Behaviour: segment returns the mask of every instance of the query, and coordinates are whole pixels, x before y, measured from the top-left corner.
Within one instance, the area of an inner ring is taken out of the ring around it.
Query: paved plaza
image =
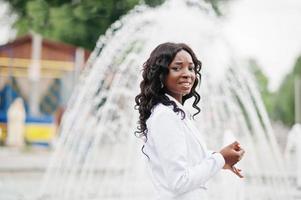
[[[0,147],[0,200],[30,200],[35,199],[38,193],[41,182],[47,165],[52,152],[51,149],[43,147],[27,147],[23,149],[17,149],[4,147]]]

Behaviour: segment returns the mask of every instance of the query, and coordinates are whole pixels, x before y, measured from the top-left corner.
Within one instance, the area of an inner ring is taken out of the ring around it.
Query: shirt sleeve
[[[189,144],[186,143],[185,137],[180,116],[179,116],[171,110],[161,112],[154,116],[151,127],[151,136],[163,171],[167,184],[168,189],[175,194],[181,194],[195,189],[205,185],[206,181],[220,170],[224,166],[225,162],[223,156],[219,153],[215,153],[205,157],[203,161],[199,164],[194,166],[189,166],[188,161],[187,148]]]

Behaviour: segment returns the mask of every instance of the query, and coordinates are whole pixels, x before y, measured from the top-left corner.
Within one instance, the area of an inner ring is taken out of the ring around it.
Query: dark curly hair
[[[142,72],[143,79],[140,84],[141,91],[135,98],[136,103],[135,107],[140,113],[137,130],[134,134],[138,137],[144,137],[147,141],[147,130],[146,121],[151,114],[152,108],[159,103],[168,106],[173,106],[173,111],[177,113],[181,113],[183,119],[185,118],[185,114],[183,110],[178,107],[175,102],[170,100],[165,94],[166,90],[165,86],[161,84],[164,83],[169,71],[168,67],[175,57],[178,52],[182,50],[186,51],[191,55],[195,68],[196,79],[190,93],[184,96],[183,97],[183,105],[185,101],[193,96],[194,98],[193,106],[197,111],[193,116],[197,115],[200,111],[200,109],[197,105],[200,100],[200,96],[195,89],[201,79],[201,73],[200,75],[201,66],[201,62],[197,58],[191,48],[187,45],[183,43],[171,43],[169,42],[158,45],[151,53],[147,61],[143,65],[143,74]],[[143,146],[142,149],[143,152]]]

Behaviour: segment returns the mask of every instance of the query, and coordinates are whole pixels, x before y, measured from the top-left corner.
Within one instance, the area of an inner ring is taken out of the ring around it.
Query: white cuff
[[[225,160],[221,153],[217,152],[216,152],[211,155],[216,161],[218,168],[222,169],[223,168],[225,164]]]

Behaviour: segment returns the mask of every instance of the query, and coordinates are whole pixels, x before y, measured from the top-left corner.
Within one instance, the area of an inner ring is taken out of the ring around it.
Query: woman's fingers
[[[236,141],[234,142],[225,148],[220,152],[225,154],[221,154],[224,156],[226,163],[224,167],[222,168],[227,169],[228,169],[238,176],[239,178],[243,178],[243,176],[241,173],[242,170],[235,167],[234,166],[235,164],[241,160],[245,152],[245,150],[240,146],[239,142]]]
[[[241,148],[240,144],[236,141],[231,144],[223,148],[220,152],[223,156],[225,160],[225,163],[229,165],[229,166],[233,166],[234,165],[241,160],[245,152],[243,148]]]
[[[241,169],[237,168],[235,169],[239,172],[243,171]]]
[[[239,154],[238,162],[239,161],[240,161],[244,155],[245,151],[245,150],[241,148],[238,152]]]
[[[240,178],[243,178],[243,176],[240,172],[243,170],[237,168],[234,166],[232,166],[230,170]]]
[[[238,176],[238,177],[243,178],[243,175],[241,173],[242,170],[238,168],[237,168],[234,166],[225,165],[223,168],[223,169],[227,169],[231,171]]]
[[[235,151],[239,151],[241,148],[240,143],[236,141],[233,143],[232,142],[232,146]]]
[[[240,145],[238,141],[235,141],[231,144],[230,145],[233,149],[237,149],[235,148],[240,147]]]

